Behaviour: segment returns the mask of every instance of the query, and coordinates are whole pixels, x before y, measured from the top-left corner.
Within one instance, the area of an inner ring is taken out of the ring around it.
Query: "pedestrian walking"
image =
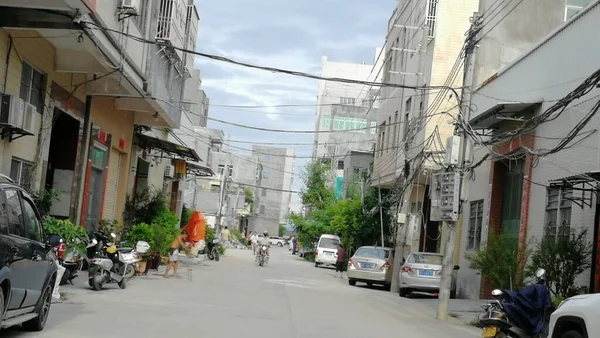
[[[292,254],[294,255],[296,254],[297,244],[297,240],[295,236],[292,239]]]
[[[336,268],[335,277],[336,279],[339,271],[340,275],[340,278],[343,279],[343,274],[345,270],[345,264],[346,252],[341,242],[338,247],[337,253]]]
[[[256,251],[258,243],[258,239],[259,239],[257,234],[255,233],[257,232],[253,232],[251,237],[251,241],[252,245],[253,254],[256,254]]]

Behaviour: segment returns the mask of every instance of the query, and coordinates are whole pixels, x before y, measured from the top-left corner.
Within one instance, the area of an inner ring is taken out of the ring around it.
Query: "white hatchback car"
[[[586,294],[572,297],[562,302],[558,307],[556,311],[552,313],[550,320],[549,334],[548,338],[585,338],[600,337],[600,321],[597,319],[600,318],[600,294]]]

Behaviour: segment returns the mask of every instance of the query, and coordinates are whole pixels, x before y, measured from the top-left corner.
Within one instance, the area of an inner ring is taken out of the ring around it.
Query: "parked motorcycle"
[[[123,257],[124,261],[128,264],[125,274],[125,278],[129,279],[134,276],[136,271],[139,266],[139,262],[142,260],[142,255],[148,252],[150,248],[150,246],[147,242],[143,241],[137,241],[135,248],[119,248],[117,249]]]
[[[104,284],[115,283],[122,289],[126,289],[126,280],[125,275],[128,265],[123,256],[123,254],[118,251],[116,247],[103,232],[99,231],[94,234],[93,242],[97,243],[92,247],[88,248],[88,252],[99,247],[100,249],[93,253],[93,258],[90,258],[88,271],[89,275],[89,284],[92,289],[99,291],[102,289]],[[115,234],[111,233],[112,239],[116,238]]]
[[[268,246],[264,244],[262,244],[258,247],[258,251],[256,255],[256,260],[259,266],[262,267],[266,264],[268,264],[269,256],[268,250]]]
[[[219,261],[219,250],[220,244],[218,239],[214,239],[212,242],[208,242],[206,247],[207,257],[211,260]]]
[[[482,329],[482,338],[545,338],[548,334],[548,327],[550,315],[554,310],[549,291],[546,286],[544,278],[546,271],[540,268],[536,273],[538,281],[535,285],[529,286],[516,291],[502,290],[497,289],[492,291],[493,300],[484,307],[485,313],[479,316],[479,324]]]

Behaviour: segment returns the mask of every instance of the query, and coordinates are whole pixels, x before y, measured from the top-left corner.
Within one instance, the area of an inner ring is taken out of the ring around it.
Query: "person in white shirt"
[[[252,245],[253,254],[256,254],[257,244],[258,246],[258,240],[259,238],[255,231],[253,232],[251,237],[250,238]]]
[[[264,235],[262,239],[262,240],[259,241],[259,245],[264,246],[266,246],[266,255],[269,256],[269,248],[271,245],[269,236],[267,231],[264,231]]]

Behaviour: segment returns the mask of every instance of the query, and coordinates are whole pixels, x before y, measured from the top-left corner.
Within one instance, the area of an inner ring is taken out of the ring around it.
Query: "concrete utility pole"
[[[465,43],[465,59],[463,79],[463,89],[461,94],[460,107],[461,114],[458,117],[459,124],[456,126],[455,133],[460,135],[460,148],[458,165],[453,170],[461,170],[465,169],[465,163],[468,139],[466,131],[462,130],[463,126],[469,124],[470,114],[470,105],[473,82],[473,56],[476,46],[478,33],[480,29],[480,19],[476,11],[471,19],[471,25]],[[454,269],[454,255],[456,239],[456,233],[457,221],[446,222],[449,229],[444,253],[438,305],[436,317],[439,320],[447,320],[448,316],[448,308],[452,284],[452,273]],[[454,189],[459,189],[459,197],[456,203],[462,203],[461,198],[466,195],[463,191],[466,187],[466,183],[463,175],[461,172],[461,182],[460,186]],[[459,204],[459,214],[461,209]]]
[[[222,221],[223,213],[223,209],[225,198],[227,194],[227,187],[229,170],[227,157],[226,158],[222,176],[222,180],[220,189],[219,206],[217,213],[217,236],[220,236],[221,231],[223,226]]]

